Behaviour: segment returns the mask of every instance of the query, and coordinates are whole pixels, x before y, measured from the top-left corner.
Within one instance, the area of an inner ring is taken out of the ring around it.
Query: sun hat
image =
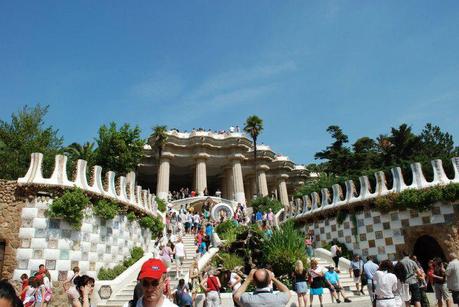
[[[145,278],[161,279],[159,278],[161,278],[163,274],[167,272],[167,269],[164,263],[159,259],[151,258],[144,263],[141,268],[138,279],[141,280]]]

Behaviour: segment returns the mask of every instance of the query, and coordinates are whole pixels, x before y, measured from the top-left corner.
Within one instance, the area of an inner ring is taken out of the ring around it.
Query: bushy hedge
[[[119,210],[119,206],[111,201],[103,199],[99,199],[101,200],[96,201],[93,207],[93,213],[97,216],[101,218],[106,220],[110,220],[112,219],[118,214]]]
[[[155,200],[157,205],[157,209],[161,212],[165,212],[166,210],[166,202],[160,198],[158,197],[156,197]]]
[[[81,227],[84,216],[84,210],[86,206],[91,204],[89,197],[80,189],[74,189],[76,190],[67,191],[60,197],[54,200],[47,210],[47,217],[62,218],[71,225],[74,229],[80,229]]]
[[[219,257],[214,257],[213,261],[213,266],[217,267],[221,267],[225,270],[232,270],[237,267],[241,267],[244,266],[244,260],[240,257],[234,254],[223,252],[219,253]]]
[[[139,222],[140,226],[148,229],[151,231],[152,239],[155,239],[159,237],[162,233],[162,231],[164,227],[162,220],[158,217],[144,216]]]
[[[111,269],[107,268],[107,269],[102,267],[99,271],[98,275],[97,276],[99,280],[112,280],[119,276],[122,273],[129,267],[131,266],[143,257],[144,253],[143,249],[139,247],[134,247],[131,251],[131,257],[124,260],[123,264],[119,264],[115,266],[115,267]]]
[[[295,262],[300,259],[306,267],[307,263],[307,258],[305,250],[304,238],[301,232],[295,229],[294,224],[291,220],[282,225],[280,229],[274,231],[272,237],[264,243],[262,247],[265,263],[268,263],[272,265],[273,272],[278,276],[289,274],[293,271]]]
[[[259,211],[264,212],[269,212],[269,208],[270,209],[275,213],[279,212],[283,207],[282,203],[278,200],[276,199],[272,199],[268,197],[258,197],[258,198],[251,200],[250,204],[253,208],[254,213],[255,212]]]
[[[133,222],[136,218],[136,217],[135,213],[132,211],[128,213],[127,216],[128,221]]]
[[[435,186],[424,189],[411,189],[405,190],[399,193],[392,193],[381,197],[377,197],[373,202],[376,208],[383,212],[399,209],[412,209],[420,211],[425,211],[430,209],[435,202],[440,201],[454,201],[459,200],[459,184],[454,183],[443,186]]]

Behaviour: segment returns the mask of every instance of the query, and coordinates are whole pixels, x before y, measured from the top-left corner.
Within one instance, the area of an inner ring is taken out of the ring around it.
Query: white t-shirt
[[[168,299],[164,296],[164,298],[163,302],[161,306],[156,306],[159,307],[179,307],[173,303]],[[143,297],[140,297],[136,304],[136,307],[143,307]],[[129,304],[129,302],[128,302],[124,304],[123,307],[130,307]]]
[[[175,253],[176,257],[183,257],[185,256],[184,245],[182,242],[179,242],[175,244]]]
[[[229,281],[232,286],[236,281],[238,279],[236,279],[238,275],[236,273],[232,272],[231,271],[230,280],[231,281]],[[233,286],[232,291],[233,294],[238,290],[241,285],[241,284],[240,280],[238,283]]]
[[[193,217],[194,223],[200,223],[200,218],[199,214],[195,214]]]
[[[396,292],[397,288],[397,278],[394,274],[381,271],[377,271],[373,276],[373,280],[375,288],[375,294],[380,298],[393,298],[394,296],[394,292]]]
[[[330,249],[331,255],[332,257],[336,257],[337,245],[333,245]]]

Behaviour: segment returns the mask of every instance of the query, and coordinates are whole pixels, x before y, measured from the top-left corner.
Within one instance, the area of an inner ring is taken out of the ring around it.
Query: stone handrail
[[[94,292],[95,294],[93,296],[94,298],[92,303],[96,306],[100,303],[105,303],[113,294],[117,293],[120,289],[126,285],[126,283],[130,283],[132,280],[136,280],[142,266],[144,262],[153,257],[153,253],[146,253],[144,256],[113,280],[96,280],[95,285]]]
[[[73,181],[69,180],[67,176],[67,156],[63,155],[56,155],[54,170],[50,178],[44,178],[42,174],[43,157],[43,153],[32,153],[30,165],[28,170],[25,176],[17,179],[18,185],[41,185],[72,188],[73,187],[79,188],[86,192],[93,193],[133,207],[147,214],[156,216],[159,215],[164,219],[164,215],[157,210],[157,205],[155,199],[155,195],[136,184],[136,177],[135,172],[130,172],[125,176],[121,176],[116,180],[114,172],[108,171],[105,177],[106,186],[104,186],[102,178],[102,167],[98,166],[93,166],[92,179],[88,184],[87,173],[87,161],[79,159],[77,162],[75,180]]]
[[[326,249],[322,248],[317,248],[315,249],[314,250],[314,257],[320,258],[326,260],[331,263],[333,263],[332,255],[330,251]],[[340,257],[339,259],[339,263],[338,263],[340,268],[344,268],[347,272],[351,266],[351,262],[350,260],[343,257]]]
[[[294,206],[287,215],[286,218],[292,218],[297,219],[306,217],[318,213],[323,210],[346,207],[351,204],[360,202],[393,193],[399,193],[408,189],[422,189],[438,185],[446,185],[452,183],[459,183],[459,157],[455,157],[451,159],[454,170],[454,178],[451,179],[446,176],[441,159],[432,160],[431,163],[433,170],[433,179],[430,183],[426,180],[422,170],[421,164],[418,162],[411,164],[412,178],[412,182],[409,186],[404,182],[403,174],[400,167],[395,167],[391,169],[392,178],[393,183],[391,189],[388,188],[384,171],[379,171],[375,173],[376,185],[373,190],[367,176],[359,176],[360,190],[358,194],[352,179],[345,182],[346,190],[344,194],[340,185],[335,183],[332,187],[332,193],[330,193],[330,189],[326,188],[321,189],[320,196],[316,191],[310,195],[303,196],[300,201],[296,201]]]
[[[185,205],[191,203],[202,200],[205,200],[209,198],[214,201],[218,203],[224,203],[229,205],[234,208],[237,204],[237,202],[232,200],[225,199],[220,197],[212,196],[194,196],[196,197],[192,197],[175,200],[169,203],[173,204],[174,209],[175,209],[179,210],[181,205]]]

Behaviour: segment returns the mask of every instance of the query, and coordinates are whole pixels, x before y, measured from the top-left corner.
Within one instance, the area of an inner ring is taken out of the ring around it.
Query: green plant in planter
[[[122,264],[118,264],[113,268],[112,269],[108,268],[104,268],[102,267],[99,271],[97,278],[100,280],[112,280],[114,279],[124,272],[127,268],[131,266],[143,257],[144,253],[143,249],[139,247],[134,247],[130,252],[131,256],[130,257],[125,259]]]
[[[128,221],[133,222],[136,218],[136,217],[135,213],[132,211],[128,213],[127,216]]]
[[[71,191],[67,191],[60,197],[54,200],[46,212],[48,217],[58,218],[62,218],[71,225],[74,229],[80,229],[81,227],[84,216],[84,210],[86,206],[91,204],[89,197],[80,189],[76,189]]]
[[[283,224],[281,228],[274,231],[271,239],[266,241],[262,247],[265,263],[271,264],[275,275],[278,276],[289,274],[293,271],[294,263],[298,260],[302,260],[305,266],[307,262],[307,258],[305,250],[304,238],[301,232],[295,229],[293,222],[289,221],[287,223]]]
[[[158,238],[161,234],[164,227],[164,225],[160,218],[156,217],[146,216],[139,221],[139,223],[141,227],[149,229],[151,231],[152,239],[154,239]]]
[[[217,267],[223,267],[224,270],[232,270],[236,267],[239,267],[244,266],[244,260],[240,257],[234,254],[224,252],[219,254],[219,257],[215,257],[213,261],[213,265]]]
[[[101,199],[97,201],[96,201],[93,207],[93,211],[95,215],[103,219],[108,220],[112,219],[118,214],[119,210],[119,208],[117,204],[105,199]]]
[[[161,212],[165,212],[166,210],[166,202],[160,198],[158,197],[156,197],[155,200],[157,204],[157,209]]]

